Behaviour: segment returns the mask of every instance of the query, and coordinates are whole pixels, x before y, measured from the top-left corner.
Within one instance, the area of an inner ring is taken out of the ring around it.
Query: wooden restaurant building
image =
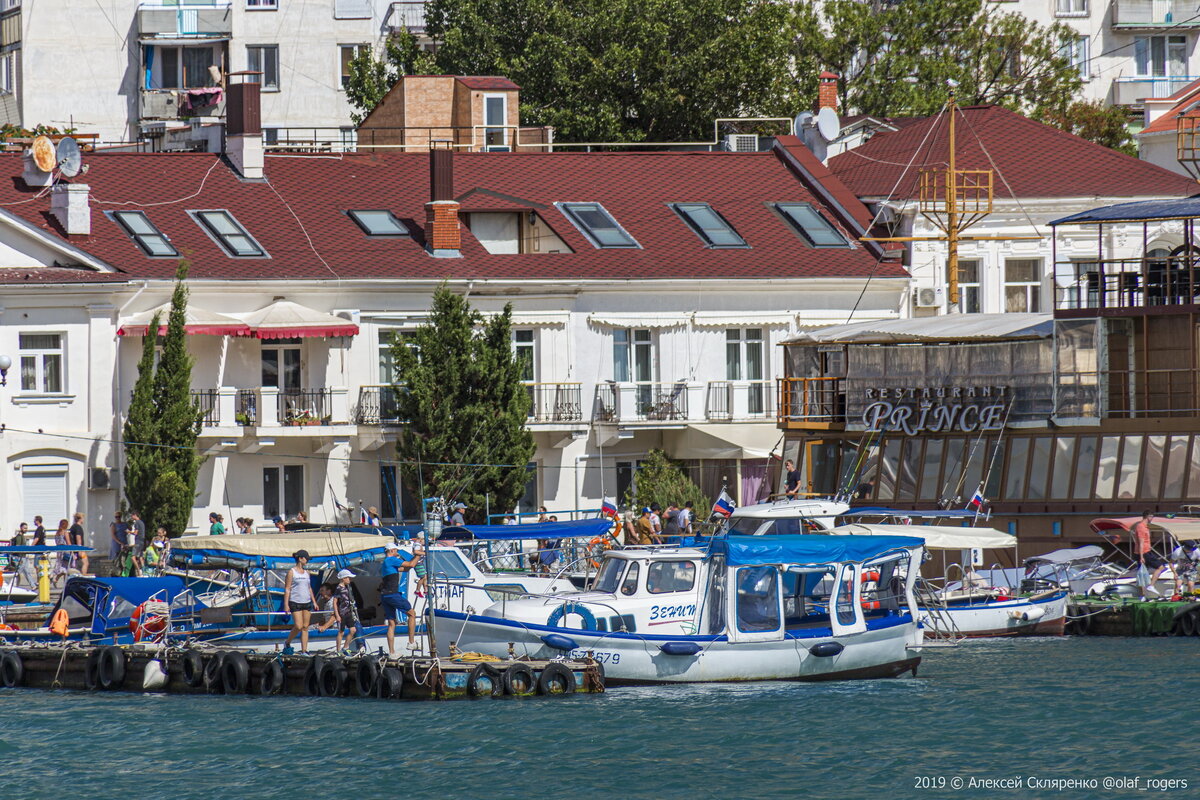
[[[862,322],[811,330],[785,341],[785,377],[780,380],[779,423],[785,434],[784,457],[794,459],[804,479],[801,489],[815,495],[843,495],[855,506],[883,506],[904,510],[963,509],[979,496],[993,526],[1020,536],[1023,556],[1039,549],[1099,543],[1089,524],[1094,518],[1128,516],[1145,510],[1173,514],[1200,500],[1200,381],[1197,377],[1200,303],[1200,244],[1192,235],[1200,211],[1200,197],[1109,206],[1055,220],[1055,309],[1053,313],[953,314],[930,318]]]

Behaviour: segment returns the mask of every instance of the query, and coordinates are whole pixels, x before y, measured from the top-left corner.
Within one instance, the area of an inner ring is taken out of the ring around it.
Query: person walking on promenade
[[[68,544],[78,547],[84,547],[86,535],[82,523],[85,516],[81,513],[74,513],[73,522],[68,531]],[[72,567],[76,562],[76,557],[80,565],[79,570],[82,574],[88,574],[89,562],[86,552],[70,553],[71,557],[69,563]]]
[[[283,612],[292,616],[294,625],[288,635],[283,651],[284,655],[293,653],[292,643],[296,636],[300,636],[301,652],[307,655],[309,641],[308,630],[311,623],[311,616],[315,606],[315,600],[312,590],[311,578],[306,568],[310,555],[306,550],[298,550],[293,554],[296,564],[287,571],[284,589]]]
[[[143,553],[147,541],[145,524],[137,510],[129,511],[129,518],[127,526],[126,538],[132,550],[132,557],[137,575],[141,575],[144,566]]]
[[[34,527],[33,546],[47,546],[47,537],[46,530],[43,524],[43,518],[39,515],[34,517],[33,521]]]
[[[126,524],[123,518],[123,512],[117,511],[114,515],[109,527],[110,533],[110,560],[116,561],[125,542]]]
[[[221,515],[215,512],[211,512],[208,517],[210,525],[209,531],[209,535],[225,535],[225,530]]]

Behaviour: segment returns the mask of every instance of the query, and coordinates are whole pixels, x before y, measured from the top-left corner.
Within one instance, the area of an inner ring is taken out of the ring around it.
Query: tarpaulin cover
[[[581,520],[514,525],[480,525],[448,526],[442,529],[443,535],[466,531],[471,533],[476,539],[487,540],[559,539],[566,538],[587,538],[603,536],[613,530],[614,524],[611,519],[601,517]]]
[[[863,562],[897,550],[923,546],[923,540],[909,536],[857,536],[789,535],[755,536],[731,535],[712,542],[712,552],[724,555],[729,566],[784,564],[825,564],[845,562]]]
[[[385,545],[392,541],[392,537],[366,533],[325,532],[205,536],[188,536],[173,540],[171,544],[171,562],[178,565],[198,567],[204,565],[260,567],[270,569],[288,567],[295,563],[292,553],[305,549],[310,555],[310,568],[316,568],[325,565],[347,566],[353,563],[376,560],[383,557]]]
[[[846,517],[864,516],[926,518],[975,518],[979,516],[979,512],[968,510],[944,510],[940,509],[926,510],[909,510],[893,509],[882,507],[857,507],[840,515]]]
[[[1076,561],[1095,559],[1103,555],[1103,549],[1093,545],[1083,546],[1084,547],[1057,550],[1041,555],[1028,558],[1023,561],[1027,564],[1066,564]]]
[[[828,533],[838,535],[849,535],[859,537],[900,535],[920,538],[929,550],[964,550],[974,548],[1015,548],[1017,540],[1015,536],[990,528],[974,528],[968,527],[880,524],[876,525],[856,524],[848,524],[831,529]]]

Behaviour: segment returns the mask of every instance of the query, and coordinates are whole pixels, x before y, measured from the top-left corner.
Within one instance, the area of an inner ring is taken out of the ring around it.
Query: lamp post
[[[0,386],[7,386],[7,371],[12,367],[12,359],[6,355],[0,354]]]

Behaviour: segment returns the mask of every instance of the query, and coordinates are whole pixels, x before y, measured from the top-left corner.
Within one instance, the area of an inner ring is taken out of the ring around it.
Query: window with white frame
[[[279,50],[277,45],[247,45],[247,70],[263,73],[257,77],[263,91],[279,91]]]
[[[765,406],[764,367],[764,328],[731,328],[726,330],[726,375],[728,380],[752,382],[748,388],[748,412],[752,414],[762,414]]]
[[[278,7],[278,0],[246,0],[246,6],[247,10],[276,10]]]
[[[1037,312],[1041,311],[1042,269],[1042,258],[1032,259],[1007,259],[1005,263],[1005,312]]]
[[[364,53],[369,52],[370,44],[345,44],[339,46],[340,60],[340,87],[344,90],[348,87],[350,80],[351,73],[350,66],[352,61]]]
[[[21,392],[60,394],[64,392],[64,335],[59,333],[20,333],[18,346],[20,363]]]
[[[500,148],[506,148],[508,143],[507,118],[507,94],[485,94],[483,98],[484,110],[484,124],[490,127],[485,128],[484,144],[487,149]]]
[[[14,94],[16,86],[16,65],[17,51],[11,51],[0,56],[0,94]]]
[[[268,521],[277,516],[286,520],[293,519],[302,511],[306,511],[304,504],[304,469],[302,465],[285,465],[263,467],[263,518]]]
[[[958,308],[963,313],[981,313],[981,289],[980,276],[981,262],[977,259],[959,259],[958,264]]]
[[[1135,71],[1138,76],[1159,77],[1184,76],[1187,72],[1186,66],[1188,45],[1186,36],[1181,35],[1135,37],[1134,42]]]
[[[1087,16],[1089,11],[1088,0],[1055,0],[1055,16],[1060,17],[1083,17]]]
[[[1066,40],[1062,47],[1062,55],[1078,72],[1081,78],[1086,81],[1089,77],[1089,45],[1090,41],[1087,36],[1077,36]]]
[[[617,382],[648,382],[652,380],[653,346],[651,330],[645,329],[622,329],[614,329],[614,364],[613,379]]]
[[[513,329],[512,334],[513,348],[515,360],[520,364],[520,378],[523,382],[530,383],[536,381],[536,352],[535,331],[531,329]]]

